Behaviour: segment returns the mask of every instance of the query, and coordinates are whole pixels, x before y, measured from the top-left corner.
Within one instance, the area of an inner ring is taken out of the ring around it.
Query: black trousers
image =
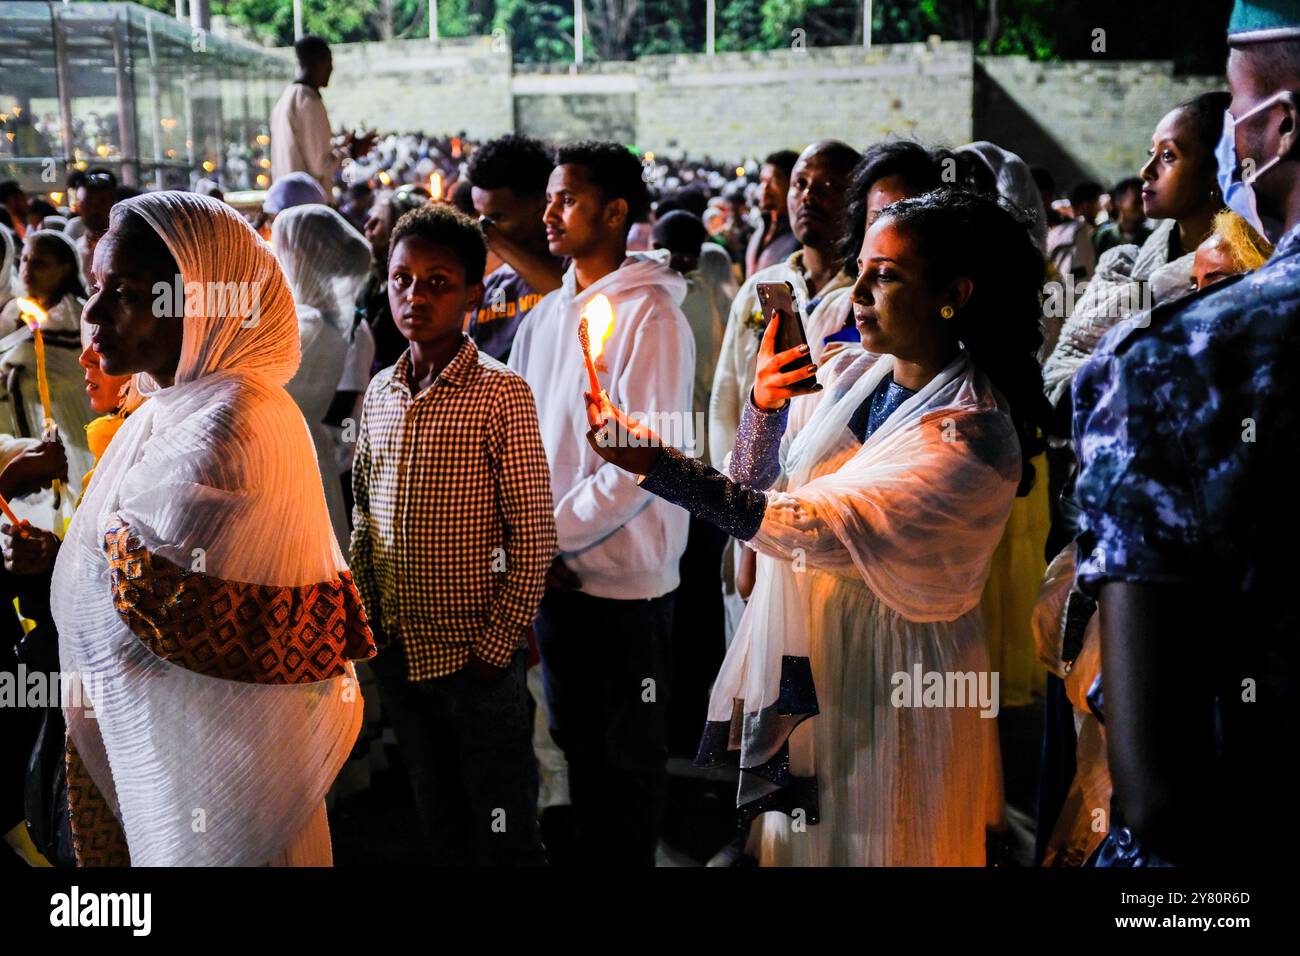
[[[725,619],[721,586],[722,554],[730,539],[714,525],[692,516],[690,522],[688,542],[680,563],[681,584],[676,593],[672,627],[672,700],[668,709],[669,747],[674,756],[695,757],[706,720],[710,691],[725,656],[726,646],[724,637]]]
[[[542,865],[546,862],[537,818],[538,772],[532,745],[533,704],[525,683],[526,651],[517,652],[504,676],[485,684],[463,671],[415,683],[406,679],[406,661],[398,646],[370,661],[379,682],[383,701],[411,780],[422,829],[429,844],[434,865],[458,866],[473,865],[514,866]]]
[[[553,737],[567,758],[578,858],[587,865],[653,866],[664,812],[667,784],[667,709],[671,694],[671,641],[674,594],[647,600],[612,600],[574,592],[547,591],[539,612],[536,630]]]

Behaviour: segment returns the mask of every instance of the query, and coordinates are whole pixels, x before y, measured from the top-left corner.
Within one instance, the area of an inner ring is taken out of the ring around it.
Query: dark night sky
[[[1092,0],[1063,0],[1055,7],[1061,15],[1057,25],[1058,50],[1065,59],[1090,58],[1100,55],[1091,51],[1093,29],[1106,29],[1107,50],[1104,57],[1114,59],[1173,59],[1180,71],[1199,73],[1221,73],[1226,57],[1226,26],[1232,7],[1231,0]]]

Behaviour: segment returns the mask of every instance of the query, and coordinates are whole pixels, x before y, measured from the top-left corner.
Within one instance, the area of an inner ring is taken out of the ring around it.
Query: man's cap
[[[1228,42],[1233,45],[1300,39],[1300,0],[1236,0],[1228,26]]]

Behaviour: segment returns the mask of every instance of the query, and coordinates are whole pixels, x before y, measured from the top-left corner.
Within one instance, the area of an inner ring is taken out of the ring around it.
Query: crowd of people
[[[1295,622],[1282,555],[1296,528],[1286,494],[1298,415],[1288,393],[1300,294],[1300,12],[1240,3],[1231,27],[1227,87],[1173,106],[1152,131],[1149,162],[1110,188],[1082,181],[1061,195],[1050,172],[991,142],[941,148],[903,138],[773,149],[749,179],[600,142],[545,143],[517,133],[478,143],[332,135],[318,89],[329,81],[329,47],[310,36],[297,44],[301,72],[272,115],[273,185],[252,221],[205,189],[126,194],[102,171],[69,182],[73,210],[40,211],[15,184],[1,184],[0,491],[12,509],[2,525],[5,669],[67,674],[84,694],[5,712],[5,839],[21,856],[58,865],[330,864],[327,799],[363,779],[378,724],[394,730],[431,864],[546,865],[564,839],[575,864],[654,865],[667,803],[669,754],[739,766],[735,838],[715,860],[732,865],[999,865],[1011,860],[996,715],[1001,707],[1044,702],[1035,864],[1124,866],[1256,861],[1290,847],[1283,791],[1257,774],[1296,722]]]

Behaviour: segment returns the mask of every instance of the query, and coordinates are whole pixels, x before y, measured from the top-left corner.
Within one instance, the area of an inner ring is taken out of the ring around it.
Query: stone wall
[[[975,137],[991,140],[1053,170],[1063,190],[1083,178],[1094,178],[1109,186],[1122,177],[1136,175],[1145,162],[1155,124],[1171,107],[1204,91],[1227,88],[1224,76],[1175,76],[1170,62],[1083,61],[1039,63],[1012,56],[978,59],[973,110]]]
[[[486,138],[512,130],[514,121],[511,94],[511,59],[509,47],[489,36],[431,42],[427,39],[333,45],[334,73],[323,94],[333,126],[376,128],[385,131],[467,132],[473,138]]]
[[[736,161],[782,147],[798,148],[818,138],[837,138],[860,144],[892,134],[959,142],[970,138],[973,70],[970,46],[958,43],[884,45],[869,51],[853,47],[720,54],[712,58],[696,55],[646,57],[634,63],[603,64],[574,73],[554,68],[516,67],[513,82],[516,128],[534,135],[558,139],[603,135],[667,154],[682,152]]]
[[[1085,176],[1109,183],[1140,168],[1156,121],[1174,104],[1205,90],[1225,87],[1223,77],[1175,77],[1170,63],[1097,60],[1039,64],[1022,57],[975,58],[968,43],[946,42],[735,53],[649,57],[630,63],[512,65],[508,45],[500,38],[485,37],[431,42],[425,39],[334,46],[335,75],[324,95],[334,124],[392,130],[465,131],[477,139],[516,129],[549,139],[608,138],[667,154],[707,155],[730,162],[832,136],[860,147],[893,133],[935,144],[959,145],[972,139],[990,139],[1054,170],[1063,189]]]

